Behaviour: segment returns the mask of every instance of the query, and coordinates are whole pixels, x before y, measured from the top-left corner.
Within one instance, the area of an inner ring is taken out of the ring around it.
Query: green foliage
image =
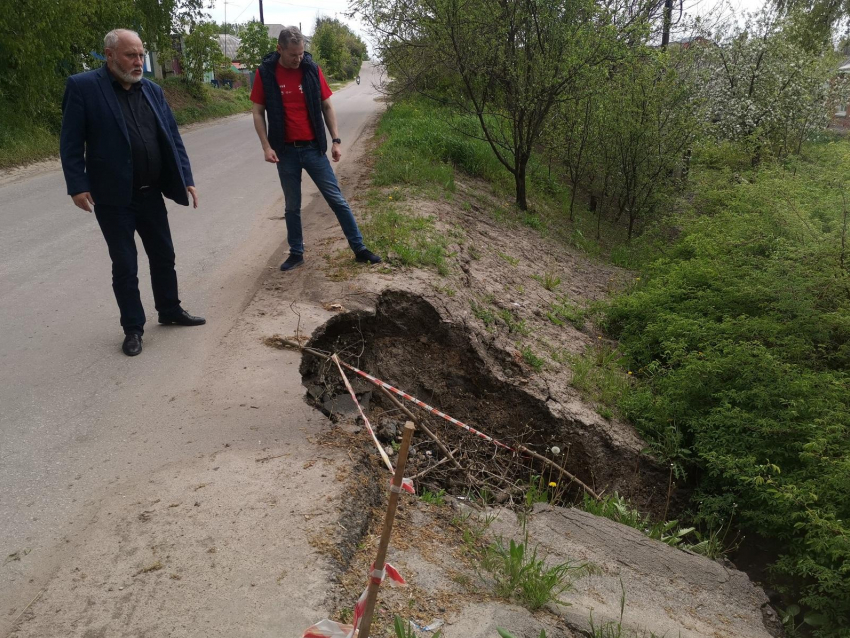
[[[541,371],[545,365],[545,361],[534,353],[534,352],[529,346],[523,346],[520,351],[524,362],[537,372]]]
[[[622,365],[625,361],[623,355],[606,341],[598,338],[596,343],[589,347],[583,355],[570,355],[568,359],[572,373],[571,384],[591,400],[611,408],[619,404],[630,390],[630,373],[623,371]]]
[[[0,106],[0,115],[7,108],[19,108],[28,114],[33,124],[58,132],[61,101],[66,77],[89,68],[97,68],[101,63],[91,53],[103,51],[103,39],[106,33],[118,25],[127,25],[137,30],[148,48],[161,49],[169,43],[171,33],[197,21],[202,17],[203,0],[71,0],[29,0],[9,4],[0,15]]]
[[[781,157],[799,153],[802,145],[814,133],[825,129],[839,106],[846,103],[848,88],[846,78],[835,71],[841,62],[841,57],[821,45],[812,47],[811,39],[793,37],[798,24],[791,20],[780,19],[774,9],[764,8],[760,12],[746,16],[746,20],[713,36],[719,46],[702,48],[706,73],[702,91],[710,110],[712,130],[717,139],[737,141],[746,149],[754,164],[767,156]]]
[[[547,316],[551,322],[557,325],[564,325],[564,321],[571,323],[575,328],[580,330],[584,327],[588,311],[572,302],[565,296],[561,295],[551,305]]]
[[[409,266],[420,266],[433,267],[441,274],[446,274],[448,270],[446,258],[447,239],[437,231],[433,218],[406,215],[389,199],[384,200],[381,196],[376,196],[368,203],[372,211],[367,222],[362,225],[363,235],[371,246],[380,253],[390,256],[390,260]]]
[[[484,323],[485,327],[492,327],[496,322],[496,314],[490,309],[473,301],[470,302],[473,315]]]
[[[167,99],[172,106],[175,119],[179,125],[183,125],[245,112],[251,109],[251,102],[247,88],[241,88],[230,91],[214,90],[207,86],[202,86],[196,91],[190,92],[189,87],[179,78],[171,77],[161,83]],[[199,92],[201,96],[199,100],[196,96]]]
[[[217,38],[216,27],[214,23],[198,23],[192,28],[189,34],[184,36],[181,51],[179,55],[184,74],[183,79],[189,88],[191,94],[198,99],[203,99],[206,95],[204,91],[204,76],[207,71],[215,69],[229,63],[223,55]]]
[[[445,496],[446,492],[443,488],[439,490],[435,492],[429,490],[425,490],[420,497],[422,501],[428,504],[439,506],[445,505]]]
[[[532,277],[540,283],[547,291],[555,291],[561,283],[561,278],[555,274],[548,271],[543,276],[537,275],[532,275]]]
[[[530,159],[540,140],[544,125],[553,107],[584,88],[596,69],[606,66],[620,57],[625,41],[638,37],[644,26],[639,21],[619,20],[615,8],[587,0],[568,3],[544,2],[506,2],[437,0],[426,4],[398,0],[355,0],[351,5],[373,29],[385,63],[398,80],[399,93],[415,92],[450,105],[454,111],[473,116],[479,126],[474,136],[487,141],[497,159],[513,178],[517,208],[527,210],[527,173]]]
[[[257,21],[252,21],[247,23],[241,31],[239,36],[241,40],[238,52],[239,59],[252,71],[257,69],[265,55],[276,50],[277,40],[273,38],[269,37],[267,29],[265,25]]]
[[[348,26],[336,19],[323,16],[317,18],[314,33],[311,44],[313,54],[325,73],[330,77],[340,80],[347,80],[352,79],[358,74],[367,52],[366,44]]]
[[[619,406],[654,446],[678,449],[678,459],[697,480],[696,498],[703,503],[695,520],[716,530],[733,515],[746,532],[779,541],[783,550],[773,566],[778,585],[823,623],[814,632],[820,636],[841,636],[840,628],[850,626],[850,350],[850,271],[846,254],[847,234],[846,174],[850,174],[850,151],[846,142],[812,145],[809,160],[767,167],[742,179],[731,178],[730,170],[699,168],[694,204],[703,215],[684,224],[679,240],[660,258],[645,267],[640,283],[613,302],[606,314],[607,328],[617,337],[628,364],[643,383],[623,395]]]
[[[529,335],[531,331],[524,320],[518,319],[514,312],[509,309],[503,309],[498,312],[498,316],[504,323],[507,328],[509,333],[525,336]]]
[[[418,637],[411,622],[406,622],[399,616],[395,616],[393,628],[395,638],[418,638]],[[440,638],[442,631],[438,631],[433,634],[433,638]]]
[[[678,547],[713,558],[717,558],[728,553],[729,547],[724,544],[725,536],[722,529],[717,533],[700,534],[695,528],[681,526],[678,520],[664,521],[655,521],[632,506],[626,499],[615,492],[597,500],[585,495],[581,507],[582,509],[597,516],[601,516],[638,530],[650,538],[660,541],[673,547]]]
[[[629,239],[636,233],[638,221],[645,221],[660,210],[677,188],[686,153],[699,135],[702,125],[701,101],[697,99],[698,74],[693,56],[686,51],[674,54],[647,47],[633,47],[616,69],[577,100],[560,105],[549,123],[549,152],[564,159],[565,176],[573,186],[569,209],[570,221],[574,218],[576,192],[581,189],[593,198],[598,221],[608,209],[616,223],[625,218]]]
[[[589,570],[587,565],[568,562],[547,566],[545,558],[538,557],[538,548],[529,549],[527,542],[519,543],[511,539],[507,546],[500,537],[485,550],[481,565],[494,576],[494,590],[497,595],[509,599],[515,599],[524,606],[533,611],[539,609],[550,602],[568,605],[559,597],[572,588],[572,579],[588,574]]]
[[[44,159],[58,154],[59,147],[57,134],[50,128],[33,121],[29,112],[22,113],[8,104],[0,101],[0,163],[0,169]]]
[[[420,185],[431,184],[454,190],[454,167],[458,168],[470,175],[487,179],[497,179],[501,172],[498,162],[486,144],[467,135],[476,130],[477,124],[472,118],[452,114],[448,109],[439,109],[423,100],[400,102],[392,105],[383,116],[377,131],[379,136],[384,136],[384,142],[378,150],[374,181],[379,185],[401,184]]]

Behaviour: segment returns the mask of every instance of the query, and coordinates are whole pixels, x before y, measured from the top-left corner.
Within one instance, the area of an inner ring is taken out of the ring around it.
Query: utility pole
[[[263,8],[263,0],[259,0],[259,7],[260,23],[265,25],[264,21]]]
[[[227,35],[227,21],[226,14],[228,1],[224,0],[224,35],[223,33],[224,41],[224,52],[226,58],[227,56],[227,42],[228,44]]]
[[[673,0],[665,0],[664,4],[663,23],[662,41],[661,48],[666,49],[669,43],[670,37],[670,32],[672,20],[672,12]]]

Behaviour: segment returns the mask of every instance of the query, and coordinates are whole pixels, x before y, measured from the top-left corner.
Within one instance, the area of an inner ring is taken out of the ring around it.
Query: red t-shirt
[[[280,88],[284,108],[285,130],[285,142],[314,140],[316,136],[310,123],[305,96],[302,89],[303,69],[288,69],[277,63],[276,68],[276,78]],[[255,79],[250,98],[255,103],[265,106],[265,94],[261,78],[258,70],[255,75]],[[319,67],[319,75],[322,101],[328,99],[332,93]]]

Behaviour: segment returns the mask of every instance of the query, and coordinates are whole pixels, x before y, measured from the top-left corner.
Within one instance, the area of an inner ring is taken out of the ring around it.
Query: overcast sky
[[[308,35],[312,34],[316,18],[321,15],[338,18],[347,24],[366,41],[370,44],[365,28],[359,20],[346,18],[344,14],[348,12],[348,0],[303,0],[303,2],[290,2],[282,0],[263,0],[264,19],[266,23],[276,23],[288,25],[301,25],[303,31]],[[714,19],[718,16],[726,17],[733,13],[751,12],[758,9],[764,4],[764,0],[683,0],[685,14],[692,17],[711,14]],[[253,19],[259,19],[259,0],[214,0],[214,7],[209,10],[210,17],[221,24],[225,21],[242,23]],[[674,17],[678,17],[678,5]]]
[[[340,19],[366,40],[367,36],[364,26],[357,20],[346,19],[344,15],[348,10],[348,0],[304,0],[304,3],[279,0],[263,0],[264,21],[268,24],[274,23],[300,26],[307,36],[312,34],[316,18],[321,15]],[[219,23],[225,22],[225,7],[227,22],[243,23],[253,19],[259,20],[259,0],[218,0],[214,0],[214,8],[208,11],[212,19]]]

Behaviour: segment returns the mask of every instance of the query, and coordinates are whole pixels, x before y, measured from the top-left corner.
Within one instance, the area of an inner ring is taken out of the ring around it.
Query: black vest
[[[284,107],[279,85],[276,76],[276,68],[279,63],[280,54],[275,52],[266,56],[259,68],[259,72],[265,95],[269,144],[279,154],[284,152],[285,129]],[[321,103],[321,89],[318,68],[309,53],[305,53],[300,66],[303,72],[302,89],[305,97],[309,120],[319,148],[323,154],[327,152],[327,141]]]

